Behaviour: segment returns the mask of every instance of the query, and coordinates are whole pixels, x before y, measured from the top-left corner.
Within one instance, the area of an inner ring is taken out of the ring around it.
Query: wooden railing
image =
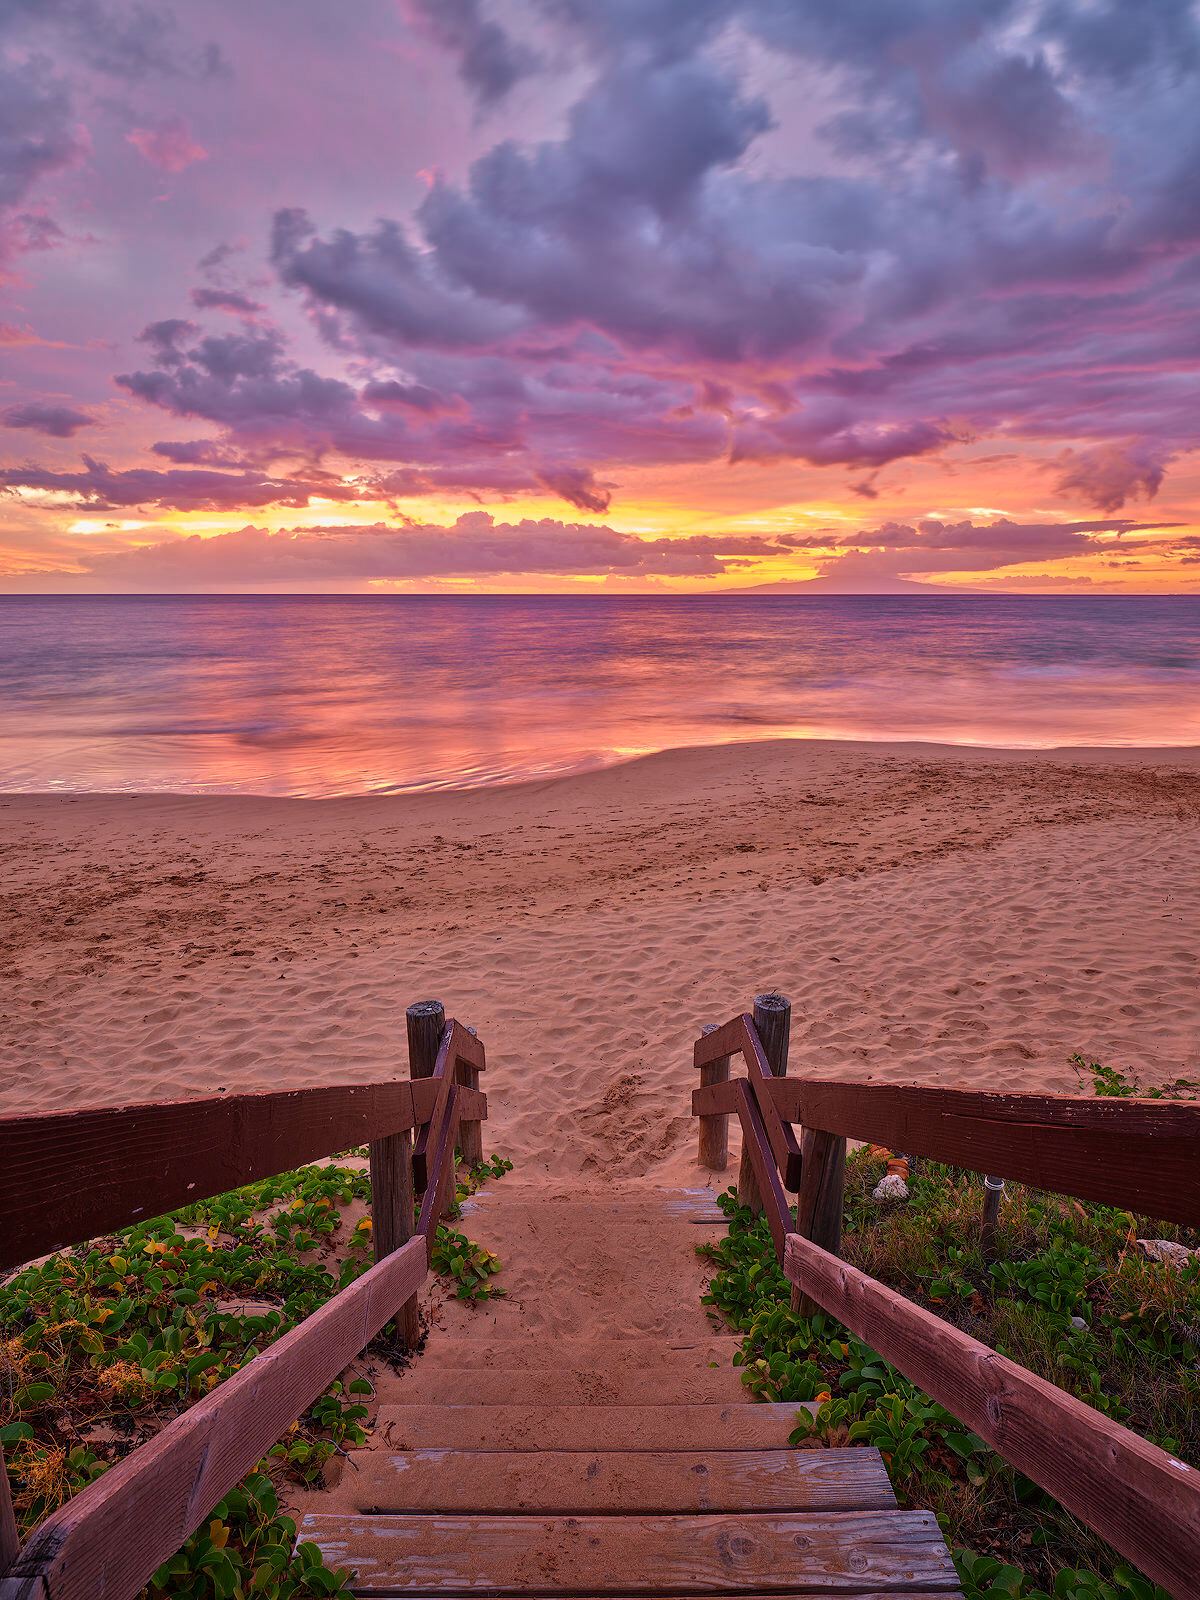
[[[868,1140],[898,1151],[1194,1227],[1200,1225],[1200,1107],[1163,1101],[991,1093],[787,1077],[787,1028],[781,996],[759,996],[750,1013],[704,1031],[693,1052],[702,1083],[693,1095],[693,1114],[700,1118],[700,1160],[715,1170],[725,1169],[730,1115],[738,1116],[743,1137],[739,1198],[766,1216],[797,1310],[829,1312],[1178,1600],[1200,1600],[1200,1473],[840,1259],[846,1137]],[[784,1043],[771,1055],[757,1020],[772,1012],[771,1035]],[[738,1054],[746,1064],[746,1076],[730,1079],[730,1058]],[[785,1189],[799,1190],[794,1216]],[[793,1123],[802,1125],[798,1163]]]
[[[375,1265],[43,1521],[19,1549],[2,1454],[0,1458],[0,1600],[130,1600],[314,1400],[393,1318],[406,1349],[419,1339],[416,1295],[426,1278],[437,1223],[453,1203],[455,1142],[470,1163],[482,1159],[481,1123],[487,1116],[486,1099],[476,1085],[486,1062],[482,1043],[435,1002],[422,1002],[407,1011],[411,1080],[78,1111],[0,1120],[0,1269],[99,1236],[364,1142],[369,1142]],[[414,1228],[415,1195],[425,1196]]]

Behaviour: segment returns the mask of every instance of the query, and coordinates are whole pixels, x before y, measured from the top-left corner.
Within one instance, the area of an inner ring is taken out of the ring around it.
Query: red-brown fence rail
[[[846,1138],[870,1140],[895,1150],[1195,1227],[1200,1225],[1200,1106],[1157,1101],[992,1093],[787,1077],[787,1027],[773,1022],[785,1045],[771,1062],[757,1022],[763,1001],[785,1008],[779,996],[759,996],[754,1011],[704,1032],[694,1047],[702,1085],[693,1093],[693,1114],[700,1118],[700,1160],[717,1171],[726,1166],[728,1117],[740,1120],[743,1152],[738,1197],[766,1216],[797,1309],[828,1311],[1178,1600],[1200,1600],[1200,1472],[840,1260]],[[730,1079],[730,1059],[737,1054],[747,1063],[745,1078]],[[796,1162],[792,1124],[804,1124]],[[799,1189],[794,1216],[784,1189]]]
[[[434,1233],[453,1198],[455,1143],[472,1162],[482,1158],[481,1125],[488,1111],[477,1085],[486,1060],[481,1042],[434,1002],[421,1002],[407,1012],[411,1080],[74,1112],[0,1120],[1,1266],[10,1266],[368,1141],[370,1154],[375,1266],[43,1521],[19,1548],[0,1454],[0,1600],[130,1600],[305,1409],[390,1320],[394,1319],[408,1349],[419,1336],[415,1296],[426,1278]],[[414,1227],[415,1194],[425,1195]]]

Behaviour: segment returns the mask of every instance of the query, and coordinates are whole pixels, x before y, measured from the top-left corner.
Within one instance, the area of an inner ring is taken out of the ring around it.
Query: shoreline
[[[1200,771],[1200,742],[1171,745],[994,745],[939,741],[795,736],[723,741],[665,747],[595,762],[561,772],[480,783],[348,791],[328,794],[273,794],[247,789],[0,789],[0,809],[20,801],[41,804],[52,802],[159,801],[333,805],[356,803],[411,803],[427,800],[461,799],[540,791],[553,786],[582,783],[651,762],[680,762],[713,757],[722,752],[760,754],[769,759],[806,754],[827,758],[837,755],[954,762],[1023,763],[1130,766],[1176,767]]]
[[[480,789],[313,799],[246,795],[0,794],[0,1109],[13,1112],[406,1076],[404,1006],[433,996],[478,1030],[488,1049],[489,1150],[515,1157],[521,1179],[574,1184],[706,1183],[695,1163],[691,1046],[701,1027],[741,1011],[755,992],[776,987],[793,1000],[792,1069],[824,1076],[1075,1093],[1075,1051],[1157,1082],[1195,1073],[1200,996],[1200,748],[1082,747],[1034,752],[909,744],[792,740],[688,747],[570,776]]]

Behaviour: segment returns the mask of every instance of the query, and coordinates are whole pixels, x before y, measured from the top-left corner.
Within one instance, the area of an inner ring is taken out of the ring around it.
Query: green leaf
[[[52,1398],[56,1392],[54,1384],[44,1383],[33,1383],[17,1389],[13,1396],[13,1404],[18,1413],[33,1410]]]

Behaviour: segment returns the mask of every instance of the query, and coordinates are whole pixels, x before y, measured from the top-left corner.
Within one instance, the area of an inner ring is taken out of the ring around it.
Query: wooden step
[[[915,1589],[945,1596],[958,1593],[955,1572],[934,1516],[928,1511],[873,1510],[811,1514],[581,1517],[310,1514],[302,1519],[298,1538],[316,1543],[330,1567],[357,1569],[354,1593],[373,1595],[573,1595],[578,1596],[678,1594],[909,1594]]]
[[[753,1450],[785,1448],[796,1425],[797,1403],[734,1403],[723,1405],[688,1404],[655,1406],[381,1405],[375,1423],[374,1442],[394,1451],[420,1448],[521,1451],[592,1451]]]
[[[751,1400],[750,1392],[741,1382],[741,1368],[719,1367],[598,1370],[536,1369],[495,1370],[451,1369],[418,1361],[405,1372],[399,1384],[397,1398],[404,1404],[566,1405],[575,1404],[662,1405],[688,1403],[725,1403]]]
[[[700,1339],[665,1335],[589,1340],[529,1336],[520,1339],[490,1338],[483,1330],[474,1338],[441,1337],[436,1331],[429,1336],[420,1360],[462,1370],[485,1368],[513,1369],[622,1370],[679,1366],[693,1370],[715,1363],[729,1367],[742,1342],[739,1336],[716,1335]]]
[[[695,1224],[727,1227],[729,1220],[720,1209],[711,1191],[672,1191],[655,1198],[644,1193],[626,1196],[598,1197],[584,1201],[547,1197],[542,1189],[507,1187],[483,1192],[462,1202],[460,1208],[462,1215],[484,1217],[508,1215],[519,1212],[546,1218],[553,1222],[560,1218],[574,1219],[613,1218],[626,1225],[654,1228],[673,1223]]]
[[[674,1513],[895,1509],[896,1501],[882,1458],[874,1448],[822,1450],[630,1452],[619,1453],[466,1451],[423,1449],[397,1453],[365,1449],[351,1455],[355,1505],[360,1512],[525,1513],[593,1514],[619,1512]]]

